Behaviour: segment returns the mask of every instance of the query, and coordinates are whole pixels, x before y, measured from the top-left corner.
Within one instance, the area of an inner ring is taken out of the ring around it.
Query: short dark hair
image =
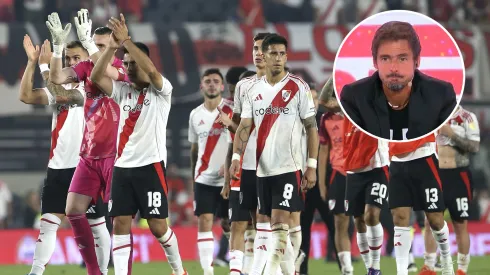
[[[263,41],[261,46],[263,52],[267,51],[268,47],[271,45],[275,45],[280,44],[285,46],[285,47],[287,51],[288,46],[288,42],[287,39],[282,36],[276,34],[273,34],[266,36]]]
[[[248,70],[244,72],[240,75],[239,80],[243,80],[241,79],[249,77],[256,75],[256,72],[254,71],[250,71]]]
[[[95,28],[94,34],[99,35],[108,35],[112,33],[112,30],[109,28],[105,26],[101,27],[100,27],[96,29]]]
[[[258,33],[254,36],[253,40],[254,42],[260,40],[264,40],[267,36],[273,34],[268,32],[264,32],[262,33]]]
[[[419,58],[421,51],[421,44],[418,35],[413,27],[410,23],[398,21],[389,21],[391,22],[384,23],[376,32],[373,39],[371,48],[373,59],[376,61],[379,47],[383,42],[390,41],[407,40],[413,53],[415,59]]]
[[[81,42],[79,40],[76,40],[72,41],[66,44],[66,48],[68,49],[79,48],[84,49],[82,50],[87,51],[83,46]]]
[[[225,76],[226,82],[226,83],[230,84],[235,85],[238,83],[240,75],[244,72],[248,70],[246,69],[248,68],[239,66],[240,67],[234,66],[235,67],[231,67],[227,72]]]
[[[213,75],[211,74],[216,74],[220,76],[222,80],[224,80],[223,76],[219,69],[217,68],[210,68],[206,70],[205,70],[203,74],[202,75],[201,79],[205,77],[206,76]]]
[[[144,43],[138,42],[133,42],[136,46],[148,56],[150,56],[150,51],[148,47],[148,45],[147,47]],[[125,48],[124,47],[124,52],[125,54],[128,53],[127,49]]]
[[[317,90],[316,87],[316,83],[312,82],[309,82],[308,85],[311,91],[312,90]]]

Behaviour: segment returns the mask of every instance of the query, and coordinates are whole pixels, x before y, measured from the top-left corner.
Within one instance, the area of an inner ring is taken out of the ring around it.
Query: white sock
[[[103,275],[107,275],[108,271],[108,265],[110,260],[111,246],[111,237],[106,225],[105,217],[101,217],[96,219],[88,219],[89,225],[90,223],[92,233],[94,237],[95,245],[95,249],[97,257],[99,268]]]
[[[129,234],[127,235],[113,235],[113,253],[114,269],[115,275],[127,275],[128,271],[129,261],[131,261],[130,257],[131,247],[131,238]]]
[[[395,226],[394,231],[394,247],[396,260],[397,270],[397,275],[408,275],[409,255],[410,248],[412,243],[412,236],[410,227],[399,227]]]
[[[164,250],[167,260],[171,267],[174,275],[180,275],[184,273],[184,269],[182,263],[179,250],[177,238],[169,226],[165,235],[158,239],[160,244]]]
[[[280,264],[280,270],[281,268],[283,274],[294,274],[295,272],[294,260],[295,260],[294,254],[294,250],[293,245],[291,241],[290,235],[288,234],[286,242],[287,242],[286,249],[284,255]]]
[[[467,273],[468,268],[470,261],[470,254],[464,254],[458,253],[457,260],[458,268],[466,273]]]
[[[294,253],[293,256],[293,262],[299,254],[299,251],[301,247],[302,239],[302,235],[301,226],[296,226],[296,227],[289,229],[289,237],[292,244]]]
[[[266,265],[265,269],[264,274],[275,274],[279,268],[286,251],[288,243],[288,234],[289,226],[286,224],[281,223],[272,225],[272,245]],[[293,268],[294,271],[294,265]]]
[[[255,229],[247,229],[244,236],[245,238],[245,246],[244,257],[243,262],[242,273],[247,274],[249,274],[253,263],[254,251],[254,239],[256,235],[256,233]]]
[[[371,266],[371,258],[369,246],[368,241],[367,233],[357,233],[357,242],[361,256],[365,265],[367,271]]]
[[[440,231],[436,231],[431,229],[434,238],[438,244],[438,246],[440,250],[441,257],[446,257],[450,256],[449,232],[449,230],[445,221],[443,227]]]
[[[230,250],[230,260],[229,264],[230,270],[230,275],[241,275],[242,273],[243,260],[244,254],[242,251],[238,250]]]
[[[269,252],[272,251],[272,233],[270,223],[256,223],[257,231],[255,238],[254,245],[254,256],[253,263],[250,275],[261,275],[266,263],[269,256]]]
[[[54,251],[56,243],[57,231],[61,222],[61,220],[56,216],[52,214],[46,213],[41,216],[40,227],[40,231],[38,239],[36,243],[31,271],[30,274],[42,275]]]
[[[435,266],[437,259],[437,253],[424,253],[424,264],[432,270],[436,269],[435,268]]]
[[[380,270],[380,265],[381,249],[383,242],[383,237],[384,233],[382,225],[379,223],[375,226],[367,226],[367,239],[368,241],[371,258],[371,267],[377,270]]]
[[[199,256],[201,265],[204,271],[211,270],[213,269],[212,262],[213,264],[214,252],[214,239],[212,231],[208,231],[210,232],[198,232],[198,240],[197,240]]]
[[[349,251],[344,251],[342,252],[338,252],[338,258],[341,264],[342,270],[342,272],[353,272],[353,269],[351,257],[351,252]]]
[[[409,254],[409,265],[412,264],[416,263],[415,262],[415,260],[414,255],[412,251],[410,251]]]

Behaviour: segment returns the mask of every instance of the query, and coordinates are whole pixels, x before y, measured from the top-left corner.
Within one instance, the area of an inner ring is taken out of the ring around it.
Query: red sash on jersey
[[[196,180],[200,175],[200,174],[206,170],[209,166],[209,162],[212,154],[221,136],[222,135],[209,135],[206,142],[205,149],[205,150],[201,158],[201,165],[195,178]],[[214,122],[210,131],[214,129],[224,129],[223,125],[215,121],[219,118],[220,114],[218,114]],[[230,111],[232,114],[232,109],[228,106],[223,104],[222,111],[229,115]]]
[[[400,143],[402,142],[395,142],[397,143],[390,142],[389,147],[389,153],[390,157],[400,155],[408,153],[413,152],[418,148],[424,144],[430,142],[435,142],[435,135],[432,134],[428,136],[414,141],[406,142]]]
[[[351,171],[368,166],[372,157],[378,149],[378,140],[364,133],[359,129],[358,129],[351,123],[349,119],[345,117],[344,120],[344,133],[345,131],[343,142],[344,169],[347,171]]]

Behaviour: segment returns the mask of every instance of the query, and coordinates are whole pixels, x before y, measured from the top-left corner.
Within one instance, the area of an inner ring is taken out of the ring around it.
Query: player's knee
[[[457,236],[462,234],[467,233],[467,224],[466,220],[454,220],[453,218],[452,222],[454,230]]]
[[[71,192],[68,195],[65,209],[65,213],[68,215],[81,215],[86,213],[92,199],[88,196],[78,194]]]
[[[444,217],[442,212],[437,212],[433,213],[427,213],[427,219],[431,229],[439,231],[440,230],[444,227],[445,222]]]
[[[168,229],[168,227],[167,223],[165,219],[149,219],[148,222],[149,228],[153,235],[158,239],[164,236]]]
[[[335,224],[336,232],[347,232],[347,231],[349,224],[349,217],[343,214],[338,214],[340,215],[336,215],[334,219],[335,220]]]
[[[119,217],[114,217],[113,222],[113,231],[115,235],[125,235],[130,234],[131,229],[132,217],[130,216],[117,216]]]
[[[410,212],[410,208],[404,209],[406,208],[395,208],[391,210],[392,215],[394,224],[395,226],[408,227],[409,225]]]
[[[270,222],[270,218],[266,215],[257,214],[257,223],[268,223]]]
[[[198,218],[198,224],[199,232],[207,232],[212,230],[213,220],[214,216],[211,214],[201,214]]]
[[[366,221],[365,221],[363,216],[358,216],[360,217],[355,217],[354,221],[355,223],[356,228],[359,232],[360,231],[364,232],[365,230],[362,229],[366,228]]]
[[[374,226],[378,224],[379,222],[379,216],[380,212],[379,208],[371,207],[367,207],[365,211],[364,218],[365,223],[370,226]]]
[[[246,222],[240,221],[242,222],[232,222],[231,225],[231,232],[233,232],[233,234],[238,234],[243,235],[247,229],[248,225],[248,223]]]

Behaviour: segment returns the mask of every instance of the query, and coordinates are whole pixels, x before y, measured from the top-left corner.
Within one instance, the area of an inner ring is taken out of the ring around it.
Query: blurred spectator
[[[242,23],[249,25],[253,27],[265,27],[265,20],[263,12],[263,8],[260,0],[241,0],[238,9],[238,15]]]
[[[9,222],[12,217],[12,195],[6,183],[0,181],[0,229],[4,229],[8,227]]]
[[[119,18],[117,6],[109,0],[94,0],[93,7],[90,14],[90,18],[92,19],[94,25],[97,26],[105,26],[110,18],[113,17]]]
[[[462,3],[463,7],[465,11],[465,20],[475,23],[482,23],[486,21],[488,21],[489,17],[490,6],[488,0],[467,0]]]
[[[120,12],[124,14],[127,21],[141,21],[142,19],[142,10],[143,0],[117,0],[117,7],[119,8]],[[157,3],[152,3],[150,4],[154,5]],[[150,1],[153,2],[157,2],[155,1]]]
[[[0,22],[5,22],[12,21],[14,16],[13,0],[0,0]]]
[[[45,1],[43,0],[24,0],[23,3],[23,16],[24,20],[32,22],[41,22],[45,20],[46,20],[44,10],[45,5]]]
[[[30,190],[26,195],[25,198],[26,206],[24,210],[23,217],[24,215],[24,222],[23,227],[26,228],[33,228],[40,227],[35,225],[38,223],[40,211],[40,197],[38,192]]]
[[[264,13],[267,22],[273,23],[296,22],[312,22],[314,18],[314,11],[312,3],[312,0],[263,0],[262,3],[263,3]]]

